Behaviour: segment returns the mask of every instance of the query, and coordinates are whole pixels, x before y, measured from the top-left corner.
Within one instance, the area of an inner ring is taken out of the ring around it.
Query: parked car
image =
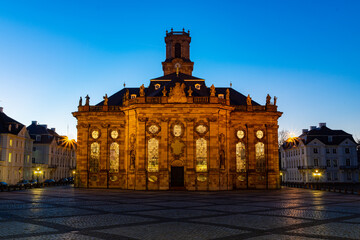
[[[16,185],[23,187],[29,187],[31,185],[29,181],[30,180],[23,180],[19,181]]]
[[[55,180],[53,179],[48,179],[43,182],[49,184],[54,184],[55,182]]]
[[[0,182],[0,187],[7,187],[9,185],[5,182]]]
[[[32,185],[33,186],[38,184],[38,181],[35,179],[30,181],[30,185]]]
[[[74,177],[69,177],[68,179],[69,183],[74,183]]]
[[[62,179],[58,180],[58,183],[68,183],[68,179],[66,178],[60,178]]]

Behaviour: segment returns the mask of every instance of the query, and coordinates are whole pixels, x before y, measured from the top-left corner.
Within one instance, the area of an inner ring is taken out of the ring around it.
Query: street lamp
[[[321,176],[321,172],[317,169],[316,168],[314,173],[313,171],[313,175],[315,178],[318,185],[319,180]]]
[[[34,171],[34,173],[37,178],[37,184],[39,187],[39,177],[41,173],[42,175],[42,170],[41,172],[40,168],[36,168],[38,169]]]

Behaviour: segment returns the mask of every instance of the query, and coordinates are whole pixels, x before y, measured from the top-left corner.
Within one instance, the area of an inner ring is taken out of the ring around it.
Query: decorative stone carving
[[[266,100],[266,105],[270,105],[271,97],[268,93],[267,95]]]
[[[278,97],[274,96],[274,103],[275,107],[277,103],[277,98]]]
[[[180,160],[176,159],[178,160],[175,160],[171,162],[171,166],[181,167],[184,166],[184,162]]]
[[[184,89],[185,89],[185,85],[184,83],[180,84],[178,81],[175,85],[175,87],[171,87],[170,90],[169,96],[168,103],[186,103],[187,101],[186,95]]]
[[[222,148],[219,153],[220,163],[220,168],[223,169],[225,168],[225,152]]]
[[[170,118],[162,117],[161,116],[160,121],[165,122],[169,122],[170,120]]]
[[[188,96],[191,97],[193,92],[190,86],[189,85]]]
[[[226,91],[226,100],[230,100],[230,91],[228,88]]]
[[[247,100],[247,105],[250,106],[252,105],[252,100],[249,94],[248,94],[247,98],[246,102]]]
[[[166,97],[167,91],[165,85],[162,91],[163,95],[163,97]]]
[[[104,106],[107,106],[108,104],[108,97],[106,93],[104,97],[103,96],[104,102]]]
[[[210,95],[211,97],[215,97],[216,92],[215,87],[212,83],[212,86],[210,88]]]
[[[197,119],[193,118],[185,118],[184,120],[187,122],[193,122]]]
[[[142,122],[146,122],[148,119],[149,118],[143,117],[138,117],[138,121]]]
[[[100,125],[104,128],[110,127],[109,126],[109,124],[103,123]]]
[[[86,98],[86,101],[85,106],[89,106],[89,102],[90,98],[88,95],[84,98]]]
[[[144,97],[145,95],[145,88],[143,83],[140,87],[140,93],[139,91],[140,97]]]
[[[180,157],[184,155],[185,149],[185,144],[179,139],[175,139],[171,144],[170,146],[171,152],[173,155],[175,159],[179,159]]]
[[[220,133],[219,136],[219,140],[220,144],[224,144],[225,142],[225,135],[222,133]]]
[[[209,117],[206,119],[210,122],[216,122],[217,121],[217,117],[211,116],[213,117]]]
[[[125,95],[125,100],[128,100],[129,98],[129,90],[127,88]]]
[[[135,154],[135,150],[131,150],[130,153],[130,168],[131,170],[135,169],[135,160],[136,156]]]
[[[79,107],[83,106],[82,105],[82,97],[80,97],[79,102]]]

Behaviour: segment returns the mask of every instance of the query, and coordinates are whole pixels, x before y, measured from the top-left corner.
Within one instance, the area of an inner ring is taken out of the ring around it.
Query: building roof
[[[27,127],[27,129],[32,139],[35,139],[34,144],[51,144],[54,139],[58,145],[64,145],[65,143],[66,136],[61,136],[53,129],[48,129],[46,125],[41,125],[36,123],[38,122],[34,121],[33,120],[32,124]],[[37,136],[40,136],[40,139],[37,139]]]
[[[348,139],[353,142],[356,143],[352,135],[342,130],[332,130],[325,125],[318,128],[314,128],[300,135],[299,138],[301,138],[305,145],[309,144],[311,142],[316,139],[326,145],[337,145],[341,144],[344,140]]]
[[[204,79],[199,78],[189,75],[183,73],[175,74],[177,73],[172,73],[157,78],[151,79],[149,86],[145,90],[145,95],[148,97],[159,97],[163,96],[162,90],[163,91],[165,87],[168,94],[171,88],[174,87],[176,83],[184,83],[186,95],[190,87],[192,91],[192,96],[197,97],[210,97],[210,88],[206,86]],[[224,98],[226,95],[226,90],[229,89],[230,91],[230,105],[247,105],[246,100],[247,97],[239,92],[231,88],[215,88],[216,94],[224,94]],[[124,88],[108,98],[108,106],[117,106],[122,105],[123,97],[128,89],[130,97],[133,93],[139,96],[139,88]],[[252,100],[252,106],[258,106],[261,105]],[[105,101],[102,101],[96,105],[101,107]],[[155,85],[160,83],[160,88],[156,90]],[[195,86],[196,84],[200,84],[200,91]]]
[[[6,115],[4,112],[0,111],[0,133],[7,133],[16,135],[23,129],[24,125]],[[10,126],[12,127],[9,127]]]

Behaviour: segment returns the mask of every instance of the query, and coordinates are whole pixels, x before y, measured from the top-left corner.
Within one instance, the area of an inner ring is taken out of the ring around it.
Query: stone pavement
[[[199,239],[334,239],[360,239],[360,196],[303,189],[287,188],[274,191],[237,191],[215,192],[195,192],[173,191],[154,192],[100,189],[74,189],[71,185],[9,192],[0,192],[0,239],[135,239],[178,240]]]

